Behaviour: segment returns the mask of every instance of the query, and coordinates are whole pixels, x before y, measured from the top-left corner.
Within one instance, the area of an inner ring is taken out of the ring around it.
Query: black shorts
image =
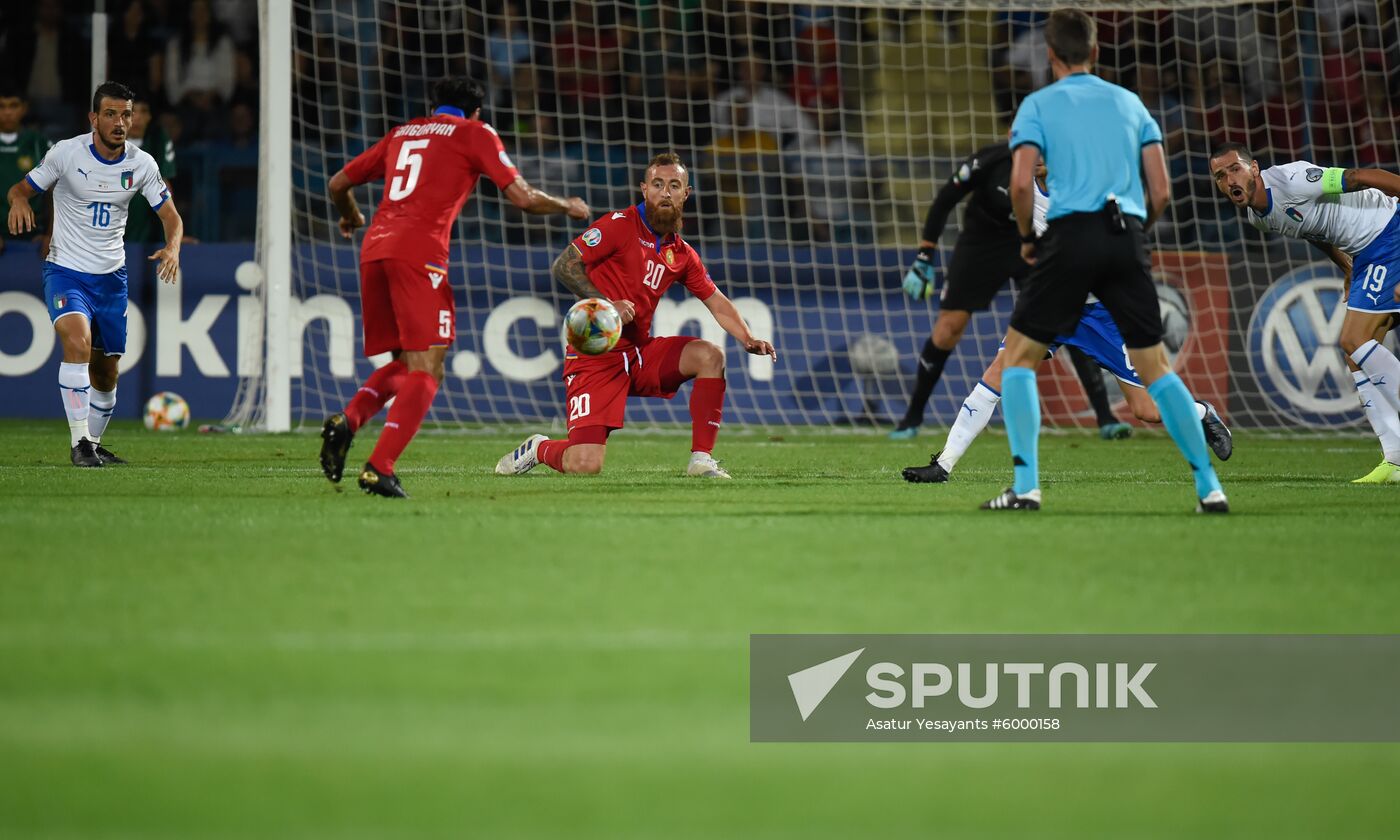
[[[1017,242],[1013,237],[994,240],[967,240],[960,238],[955,246],[951,259],[945,273],[945,281],[940,297],[940,308],[944,310],[981,311],[988,309],[995,296],[1005,287],[1008,280],[1014,281],[1018,288],[1030,273],[1031,266],[1021,259]]]
[[[1108,211],[1095,213],[1076,213],[1052,220],[1037,249],[1037,262],[1018,298],[1010,326],[1037,342],[1049,344],[1058,336],[1072,334],[1080,319],[1089,293],[1096,295],[1112,316],[1128,348],[1146,348],[1162,342],[1163,332],[1160,309],[1141,220],[1126,215],[1126,230],[1115,231]]]

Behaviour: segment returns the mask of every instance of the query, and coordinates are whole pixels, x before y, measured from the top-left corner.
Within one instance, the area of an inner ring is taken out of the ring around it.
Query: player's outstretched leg
[[[914,483],[941,483],[946,482],[957,463],[980,433],[984,430],[1001,399],[1001,395],[984,378],[975,387],[961,405],[957,419],[949,433],[944,448],[933,455],[928,465],[905,468],[902,473],[905,480]],[[993,368],[989,368],[988,373],[995,371],[999,382],[1000,368],[999,361],[993,361]]]
[[[697,340],[686,344],[678,359],[676,374],[685,378],[693,378],[689,407],[692,420],[692,439],[691,454],[686,471],[686,476],[725,479],[732,477],[712,456],[721,424],[726,383],[724,376],[724,356],[719,347],[707,341]],[[662,372],[662,380],[668,379],[667,372]]]

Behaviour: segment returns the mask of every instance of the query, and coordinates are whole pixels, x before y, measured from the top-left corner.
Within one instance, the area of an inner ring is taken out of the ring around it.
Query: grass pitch
[[[529,837],[533,838],[1296,837],[1396,836],[1398,745],[1003,744],[781,745],[748,743],[747,638],[750,632],[1143,632],[1400,633],[1400,573],[1390,544],[1400,488],[1349,485],[1376,464],[1374,443],[1355,438],[1237,438],[1236,456],[1220,470],[1235,513],[1197,517],[1187,472],[1165,436],[1108,443],[1086,436],[1047,436],[1041,445],[1047,509],[1031,515],[975,511],[1010,480],[1004,437],[980,440],[948,486],[906,485],[898,468],[925,462],[940,435],[898,445],[872,436],[722,434],[719,455],[735,482],[684,480],[687,435],[619,433],[602,477],[494,477],[493,463],[527,433],[419,436],[399,466],[411,502],[363,497],[349,480],[338,494],[318,473],[316,437],[157,435],[119,425],[107,441],[131,466],[87,471],[69,467],[62,422],[0,424],[0,837]],[[372,433],[351,450],[354,465],[370,451]]]

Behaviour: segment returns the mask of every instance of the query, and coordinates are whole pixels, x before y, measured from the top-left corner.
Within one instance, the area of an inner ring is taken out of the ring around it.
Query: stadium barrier
[[[886,424],[901,410],[922,332],[909,323],[931,323],[933,311],[908,304],[883,268],[900,260],[898,252],[870,252],[855,262],[818,249],[744,248],[704,255],[722,288],[729,277],[745,290],[778,290],[734,295],[737,305],[759,335],[770,335],[781,353],[779,363],[746,355],[720,331],[701,304],[674,287],[656,314],[654,334],[698,334],[725,346],[729,362],[728,422],[761,426]],[[1154,257],[1169,349],[1192,391],[1215,403],[1223,413],[1271,420],[1265,426],[1337,429],[1364,422],[1335,340],[1344,306],[1344,281],[1329,264],[1279,260],[1266,271],[1243,271],[1223,254],[1166,251]],[[173,390],[188,399],[196,417],[218,419],[230,411],[240,378],[257,377],[262,363],[262,314],[252,245],[190,245],[182,250],[183,278],[176,286],[157,283],[143,248],[129,247],[130,324],[118,416],[134,418],[147,395]],[[474,292],[458,291],[458,339],[447,362],[448,378],[430,419],[446,423],[530,422],[558,428],[562,403],[560,321],[566,302],[550,284],[551,249],[486,246],[462,249],[453,264],[472,266]],[[60,356],[42,299],[42,268],[31,245],[13,242],[0,258],[0,417],[57,418],[53,383]],[[315,390],[348,398],[371,367],[359,354],[358,299],[322,294],[293,302],[292,376],[325,378]],[[947,423],[994,353],[1013,303],[1008,291],[977,317],[931,402],[929,421]],[[1056,359],[1043,377],[1046,421],[1061,426],[1091,424],[1092,416],[1066,362]],[[628,414],[633,424],[687,422],[685,402],[634,399]],[[348,249],[317,246],[308,259],[353,273],[354,253]],[[309,414],[340,409],[329,403],[298,407]],[[794,275],[793,263],[813,267]]]

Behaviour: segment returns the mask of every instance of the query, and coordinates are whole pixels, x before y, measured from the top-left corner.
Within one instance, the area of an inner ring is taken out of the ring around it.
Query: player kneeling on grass
[[[553,262],[554,278],[580,298],[604,298],[616,305],[625,327],[613,350],[593,357],[568,348],[563,371],[567,397],[567,441],[533,435],[497,462],[497,475],[521,475],[543,462],[558,472],[596,474],[602,470],[608,435],[623,426],[628,395],[673,398],[684,381],[694,380],[689,403],[692,420],[692,449],[687,476],[730,478],[712,456],[721,420],[725,387],[723,350],[709,342],[689,336],[651,337],[650,330],[654,310],[670,285],[678,280],[704,304],[718,323],[751,354],[778,357],[770,342],[754,338],[733,303],[716,287],[697,254],[679,235],[684,205],[691,192],[688,171],[677,155],[666,153],[653,158],[640,185],[643,203],[606,215],[581,235]]]
[[[1061,345],[1080,349],[1103,369],[1114,375],[1134,417],[1146,423],[1161,423],[1160,413],[1128,360],[1121,336],[1106,308],[1095,300],[1084,306],[1082,317],[1074,334],[1058,338],[1050,347],[1051,354]],[[988,423],[1000,400],[1001,378],[1004,366],[1004,353],[999,352],[963,404],[943,449],[933,455],[928,465],[905,468],[901,473],[907,481],[915,483],[937,483],[946,482],[957,463]],[[1229,460],[1233,447],[1231,433],[1210,403],[1197,400],[1196,406],[1206,440],[1220,461]]]

